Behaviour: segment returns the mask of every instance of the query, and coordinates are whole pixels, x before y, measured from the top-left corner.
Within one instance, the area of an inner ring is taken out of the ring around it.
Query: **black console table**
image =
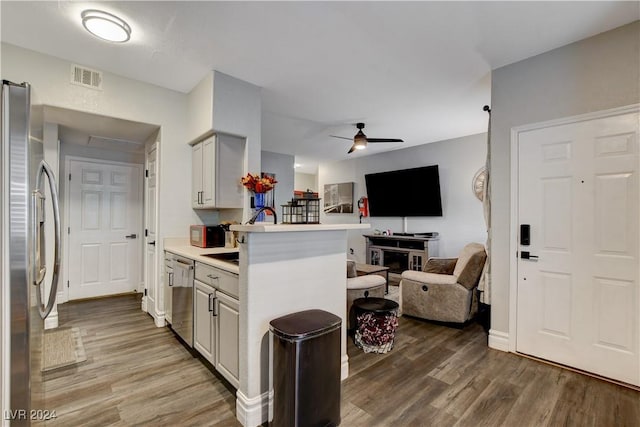
[[[406,270],[422,271],[422,267],[428,258],[438,256],[438,243],[439,237],[437,233],[422,233],[410,234],[406,233],[401,235],[363,235],[366,239],[366,260],[367,264],[384,266],[389,268],[389,272],[399,274]]]

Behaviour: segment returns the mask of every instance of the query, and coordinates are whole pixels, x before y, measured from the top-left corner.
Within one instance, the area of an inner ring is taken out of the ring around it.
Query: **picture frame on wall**
[[[354,182],[345,182],[347,183],[327,184],[324,185],[324,212],[327,214],[339,213],[348,214],[352,214],[354,211]]]

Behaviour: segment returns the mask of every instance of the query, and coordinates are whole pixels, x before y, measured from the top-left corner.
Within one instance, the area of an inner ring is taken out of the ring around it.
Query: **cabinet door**
[[[216,207],[225,208],[242,208],[244,200],[244,190],[239,177],[243,176],[244,165],[245,139],[228,135],[221,134],[217,135],[216,148],[217,159],[215,179],[216,191],[215,203]]]
[[[217,336],[218,340],[216,348],[217,353],[216,358],[216,368],[236,389],[239,385],[239,304],[238,300],[218,291],[217,296]]]
[[[207,208],[211,208],[216,207],[215,199],[216,195],[215,187],[216,155],[216,137],[212,135],[212,137],[202,142],[202,188],[201,203],[200,207]]]
[[[384,265],[383,258],[383,254],[381,249],[375,248],[370,248],[367,254],[367,263],[371,265]]]
[[[215,366],[215,325],[214,311],[215,299],[215,290],[199,281],[194,281],[194,348],[207,360]]]
[[[422,267],[424,262],[424,252],[418,252],[414,251],[409,253],[409,269],[411,270],[418,271],[422,271]]]
[[[192,207],[197,208],[201,207],[201,198],[203,178],[203,143],[199,143],[192,146]]]
[[[164,303],[165,319],[170,325],[172,322],[172,288],[174,277],[174,272],[173,268],[165,267],[164,285]]]

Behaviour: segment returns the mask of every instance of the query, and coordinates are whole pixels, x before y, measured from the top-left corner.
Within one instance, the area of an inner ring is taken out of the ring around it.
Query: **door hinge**
[[[145,237],[149,236],[148,235],[148,229],[145,229],[144,234]]]
[[[147,170],[149,169],[145,170],[145,177],[148,178],[149,176],[149,170]]]
[[[68,289],[70,286],[69,285],[69,281],[67,281],[67,285]]]
[[[69,181],[71,181],[71,173],[69,173]]]
[[[68,227],[68,234],[70,234],[70,227]]]
[[[145,287],[144,292],[144,296],[147,296],[147,290]]]

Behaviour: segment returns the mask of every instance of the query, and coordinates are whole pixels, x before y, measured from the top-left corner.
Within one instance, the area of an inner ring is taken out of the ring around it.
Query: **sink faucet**
[[[247,223],[250,224],[254,224],[258,217],[261,213],[267,210],[271,212],[273,214],[274,220],[274,224],[277,224],[277,216],[276,212],[272,207],[268,206],[263,206],[265,207],[260,208],[254,215]]]

